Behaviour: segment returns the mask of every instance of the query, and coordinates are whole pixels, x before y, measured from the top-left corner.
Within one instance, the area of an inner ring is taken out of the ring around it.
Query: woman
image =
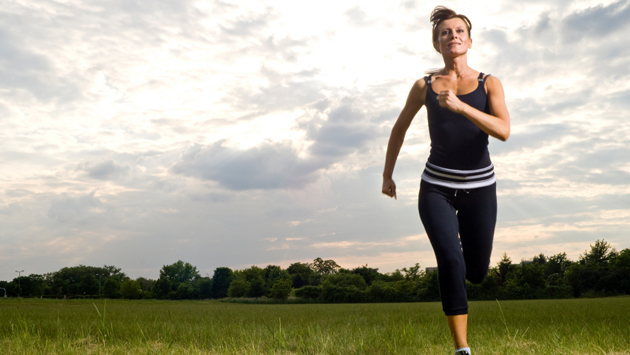
[[[470,354],[466,336],[468,307],[465,280],[476,283],[482,282],[488,272],[497,213],[496,180],[488,150],[488,135],[505,142],[510,132],[510,121],[505,102],[502,84],[497,78],[474,70],[467,65],[467,53],[472,45],[470,21],[467,17],[439,5],[433,11],[430,19],[433,25],[433,47],[443,56],[444,68],[414,83],[409,94],[405,105],[392,130],[388,146],[383,177],[382,193],[396,198],[396,186],[392,178],[395,163],[410,123],[422,106],[426,105],[431,143],[431,151],[421,180],[418,206],[421,219],[436,255],[442,304],[456,348],[456,354]]]

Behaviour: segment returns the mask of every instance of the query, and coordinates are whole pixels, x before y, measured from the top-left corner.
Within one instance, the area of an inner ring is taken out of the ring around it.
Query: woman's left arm
[[[447,107],[452,111],[464,115],[485,133],[502,141],[506,141],[510,133],[510,117],[505,102],[504,91],[500,80],[493,76],[489,76],[486,81],[488,99],[490,114],[487,114],[472,107],[460,101],[452,91],[448,90],[441,91],[438,96],[441,107]]]

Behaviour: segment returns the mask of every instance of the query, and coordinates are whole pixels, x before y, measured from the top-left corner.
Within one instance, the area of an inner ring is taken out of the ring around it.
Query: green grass
[[[453,354],[447,326],[439,303],[354,304],[242,304],[211,301],[174,301],[70,300],[0,299],[0,352],[14,354]],[[490,354],[630,354],[630,297],[614,298],[557,300],[505,301],[470,302],[469,341],[475,355]]]

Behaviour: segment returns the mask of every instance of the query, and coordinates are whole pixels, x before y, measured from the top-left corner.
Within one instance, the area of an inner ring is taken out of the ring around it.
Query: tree
[[[404,280],[405,278],[401,271],[402,270],[396,269],[395,271],[384,274],[380,274],[378,279],[383,281],[390,282]]]
[[[303,287],[295,290],[295,295],[302,298],[307,299],[317,299],[321,296],[322,290],[322,286],[303,286]]]
[[[506,255],[508,254],[504,252],[501,260],[498,262],[496,270],[500,279],[500,285],[503,285],[507,280],[508,274],[515,268],[512,264],[511,259]]]
[[[201,277],[196,267],[191,265],[192,264],[180,260],[170,265],[164,265],[160,271],[160,276],[155,284],[153,293],[159,298],[181,298],[182,292],[186,291],[191,294],[196,292],[195,290],[188,292],[188,288],[182,289],[181,292],[177,292],[181,284],[185,284],[195,289],[195,281]]]
[[[120,291],[120,285],[117,279],[115,278],[107,278],[103,286],[103,293],[106,298],[118,298],[121,296]]]
[[[612,247],[612,246],[603,240],[597,240],[594,245],[591,245],[591,250],[580,255],[579,262],[571,265],[565,273],[564,282],[573,287],[575,297],[587,292],[595,295],[602,295],[615,294],[623,291],[626,288],[619,282],[619,278],[624,278],[623,273],[619,274],[615,273],[614,268],[618,254]]]
[[[315,259],[311,265],[312,270],[313,269],[316,274],[321,275],[327,275],[336,274],[340,266],[333,260],[324,260],[319,257]]]
[[[548,278],[552,275],[557,274],[554,278],[560,277],[561,279],[564,275],[567,269],[571,264],[571,262],[567,257],[566,253],[559,253],[549,257],[546,264],[544,265],[545,269],[545,277]]]
[[[546,287],[546,282],[543,269],[540,264],[532,263],[523,263],[520,267],[515,269],[515,278],[517,286],[522,286],[540,289]]]
[[[265,295],[265,283],[261,276],[250,281],[250,286],[248,296],[251,297],[257,298],[261,297]]]
[[[348,303],[365,302],[368,297],[368,293],[366,289],[360,289],[354,285],[336,285],[330,282],[327,277],[322,284],[322,292],[320,298],[322,301],[329,302],[343,302]],[[345,275],[358,277],[361,281],[365,282],[360,275],[353,275],[347,274]]]
[[[227,296],[231,298],[239,298],[247,296],[250,288],[250,283],[243,278],[234,278],[231,282],[227,292]]]
[[[421,301],[436,301],[440,299],[439,288],[438,272],[427,272],[421,280],[419,286],[417,290],[417,298]]]
[[[185,282],[181,282],[178,286],[176,291],[169,294],[169,298],[173,297],[173,293],[175,297],[177,299],[195,299],[196,297],[197,290],[190,284]]]
[[[226,267],[218,267],[214,272],[212,286],[212,298],[226,298],[228,289],[233,278],[233,272],[230,268]]]
[[[404,296],[402,295],[391,285],[395,284],[391,282],[386,282],[382,280],[375,280],[369,287],[366,292],[368,297],[371,302],[396,302],[403,301]],[[403,278],[403,280],[398,280],[405,282]]]
[[[85,274],[81,277],[81,281],[77,288],[79,294],[94,295],[98,294],[99,286],[99,282],[95,275],[91,273]]]
[[[14,294],[13,292],[15,287],[17,287],[18,286],[13,283],[14,282],[0,281],[0,287],[4,288],[6,291],[6,296],[9,297],[17,296],[17,291],[14,296]],[[4,296],[4,294],[1,290],[0,292],[0,296]]]
[[[179,260],[175,263],[170,265],[164,265],[160,272],[160,277],[164,277],[170,281],[174,284],[178,285],[181,283],[185,283],[192,284],[197,278],[201,277],[196,267],[191,265],[190,263]]]
[[[94,294],[98,294],[98,281],[94,282],[96,280],[96,274],[102,275],[103,280],[111,278],[116,280],[119,283],[128,277],[120,269],[113,266],[94,267],[90,266],[80,265],[73,267],[65,267],[56,272],[46,275],[47,283],[50,285],[52,292],[57,293],[58,296],[69,295],[83,294],[83,292]],[[84,275],[93,275],[94,279],[89,278],[83,279]],[[95,292],[93,288],[96,283]]]
[[[273,265],[269,265],[264,269],[265,273],[265,284],[269,286],[273,285],[278,279],[286,280],[286,279],[290,280],[291,278],[287,271],[282,269],[280,266]]]
[[[153,288],[156,283],[156,280],[144,278],[145,277],[138,277],[136,280],[140,286],[142,291],[147,292],[151,292]]]
[[[618,291],[626,294],[630,294],[630,249],[626,248],[621,251],[612,264],[613,277],[617,280],[617,287]]]
[[[28,276],[22,276],[13,280],[13,283],[20,286],[21,290],[19,291],[21,296],[40,296],[44,295],[46,289],[48,288],[45,281],[44,276],[36,274],[32,274]]]
[[[120,286],[120,293],[124,299],[137,299],[142,298],[142,290],[140,285],[136,280],[127,279],[122,282]]]
[[[267,273],[267,269],[263,269],[254,265],[247,269],[240,271],[245,279],[250,282],[255,279],[260,278],[266,279],[265,278]]]
[[[615,268],[630,268],[630,249],[626,248],[621,251],[615,259],[614,263],[613,263]]]
[[[371,285],[373,282],[379,278],[379,275],[378,268],[369,268],[367,264],[360,267],[358,267],[352,270],[352,273],[357,274],[362,276],[367,284],[367,285]]]
[[[211,294],[212,288],[212,281],[213,280],[208,277],[202,277],[196,280],[196,287],[199,291],[199,298],[204,299],[206,299],[211,298],[212,292]]]
[[[603,240],[596,240],[595,245],[591,245],[591,251],[585,251],[584,255],[580,255],[579,263],[583,264],[587,264],[591,263],[596,264],[603,264],[607,263],[613,259],[617,254],[610,244]]]
[[[543,265],[547,262],[547,260],[546,256],[542,253],[537,256],[534,257],[532,261],[534,264]]]
[[[275,282],[271,288],[270,292],[270,296],[275,299],[286,300],[291,292],[291,281],[287,279],[280,279]]]
[[[170,281],[165,277],[160,277],[158,279],[153,287],[153,291],[154,297],[161,299],[165,299],[168,297],[169,293],[173,291],[174,287],[173,288],[173,283]]]
[[[345,274],[338,273],[340,274],[329,275],[324,278],[324,285],[329,284],[340,287],[346,287],[353,286],[360,290],[364,290],[367,288],[367,284],[361,275],[355,274]]]
[[[421,279],[424,275],[424,271],[420,269],[420,264],[416,262],[415,266],[408,268],[410,269],[404,268],[401,270],[404,274],[407,281],[417,281]]]
[[[288,272],[292,279],[292,286],[295,288],[299,288],[309,284],[309,280],[310,280],[314,272],[311,268],[308,263],[303,263],[297,262],[292,264],[287,268],[287,272]]]
[[[112,277],[116,279],[119,283],[123,281],[123,280],[127,278],[126,274],[121,272],[121,268],[118,268],[112,265],[105,265],[101,268],[96,268],[98,269],[102,272],[104,277]]]

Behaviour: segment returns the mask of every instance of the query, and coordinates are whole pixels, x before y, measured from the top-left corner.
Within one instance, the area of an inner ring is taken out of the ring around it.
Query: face
[[[440,28],[438,34],[437,41],[434,45],[435,49],[444,55],[454,54],[453,55],[465,54],[472,44],[472,39],[470,38],[466,24],[461,18],[453,18],[451,19],[445,20],[440,24]]]

